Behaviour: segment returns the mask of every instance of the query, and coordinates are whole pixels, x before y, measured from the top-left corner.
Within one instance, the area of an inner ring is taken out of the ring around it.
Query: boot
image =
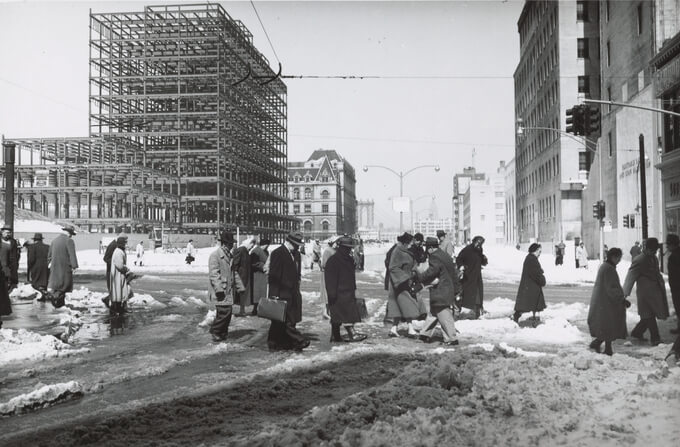
[[[331,335],[330,342],[344,342],[344,341],[341,335],[340,330],[341,324],[339,323],[331,323]]]
[[[251,315],[253,316],[257,316],[257,311],[258,303],[255,303],[252,310]]]
[[[400,336],[397,329],[397,325],[396,324],[392,326],[389,332],[389,337],[400,337]]]
[[[605,343],[605,347],[604,354],[611,356],[613,355],[612,346],[612,342],[610,341],[606,341]]]
[[[602,340],[596,339],[595,339],[590,343],[589,348],[594,350],[597,353],[601,353],[601,348]]]
[[[518,321],[522,313],[523,312],[515,311],[512,317],[512,319],[516,322],[514,323],[518,323]]]
[[[345,328],[348,334],[346,341],[353,342],[359,342],[365,340],[367,337],[367,335],[355,332],[353,326],[345,326]]]

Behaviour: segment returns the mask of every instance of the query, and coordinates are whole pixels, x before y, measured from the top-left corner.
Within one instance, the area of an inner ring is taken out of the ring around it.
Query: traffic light
[[[600,112],[599,107],[586,107],[584,111],[584,123],[583,127],[584,131],[584,135],[589,135],[599,133],[600,129]]]
[[[593,204],[593,217],[599,220],[603,219],[605,216],[605,202],[602,200],[599,201]]]
[[[635,216],[634,214],[630,214],[629,217],[630,228],[634,228],[636,227],[635,222]]]
[[[583,106],[578,105],[566,110],[566,132],[571,133],[575,135],[584,135],[584,117],[585,111]]]
[[[630,228],[630,215],[627,214],[623,216],[623,226],[626,228]]]

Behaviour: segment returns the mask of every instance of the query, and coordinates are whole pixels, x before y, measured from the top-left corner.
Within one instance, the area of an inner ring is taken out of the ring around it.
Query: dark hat
[[[397,237],[397,241],[401,243],[407,244],[411,242],[413,240],[413,236],[409,233],[408,232],[404,232],[402,235]]]
[[[287,235],[286,240],[287,241],[298,246],[303,245],[304,242],[302,233],[298,231],[294,231],[296,232],[291,232]]]
[[[69,224],[65,224],[62,228],[62,230],[69,232],[72,235],[76,234],[76,231],[73,225]]]
[[[119,244],[123,243],[127,243],[129,237],[122,235],[117,238],[117,243]]]
[[[271,243],[272,242],[268,239],[265,238],[260,240],[260,244],[258,245],[270,245]]]
[[[353,248],[354,246],[354,242],[352,238],[348,236],[343,236],[339,238],[338,237],[337,242],[339,246],[344,247]]]
[[[220,239],[219,237],[220,242],[225,243],[234,243],[234,237],[232,232],[228,230],[223,230],[220,234]]]
[[[437,238],[433,237],[427,237],[425,241],[425,246],[429,248],[432,247],[438,247],[439,245],[439,241]]]
[[[651,238],[645,239],[645,246],[647,250],[654,251],[658,250],[659,246],[659,242],[657,238]]]
[[[472,239],[472,243],[474,243],[478,241],[480,241],[480,243],[484,243],[485,240],[484,237],[480,236],[476,236]]]
[[[541,245],[537,243],[532,243],[529,247],[528,251],[529,253],[533,253],[537,251],[537,250],[541,248]]]
[[[43,240],[43,236],[42,233],[35,233],[33,237],[33,240]]]
[[[443,230],[437,230],[436,232],[436,236],[439,238],[446,236],[447,233]]]
[[[4,230],[13,231],[13,228],[7,225],[4,225],[0,230]]]
[[[413,239],[417,241],[422,242],[424,241],[424,235],[421,233],[416,233],[413,238]]]

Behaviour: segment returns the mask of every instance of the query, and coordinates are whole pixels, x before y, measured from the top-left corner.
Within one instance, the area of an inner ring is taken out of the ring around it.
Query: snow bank
[[[14,414],[17,414],[37,408],[42,408],[67,399],[81,396],[83,394],[81,385],[77,382],[73,381],[49,385],[45,385],[29,393],[17,396],[5,403],[0,403],[0,415],[6,416]]]
[[[86,351],[85,349],[72,349],[71,346],[50,335],[42,335],[22,329],[17,330],[5,329],[0,329],[0,366],[6,365],[21,361],[38,362],[47,358],[65,356]]]
[[[136,294],[128,300],[128,304],[132,306],[137,306],[152,309],[162,309],[167,307],[167,306],[154,298],[150,295],[146,294]],[[182,301],[183,305],[185,303]]]

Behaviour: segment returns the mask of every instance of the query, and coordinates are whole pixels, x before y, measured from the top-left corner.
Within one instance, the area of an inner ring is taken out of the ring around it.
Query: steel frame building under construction
[[[195,5],[148,6],[141,12],[90,14],[90,84],[89,107],[90,138],[55,140],[11,139],[18,147],[17,169],[19,205],[30,203],[31,209],[77,222],[82,225],[146,227],[164,222],[189,232],[211,233],[220,228],[240,226],[242,231],[279,238],[297,222],[286,214],[287,190],[287,89],[263,55],[253,46],[252,36],[242,23],[232,19],[219,4]],[[21,164],[21,153],[39,154],[27,167]],[[44,170],[48,170],[46,186],[35,186]]]

